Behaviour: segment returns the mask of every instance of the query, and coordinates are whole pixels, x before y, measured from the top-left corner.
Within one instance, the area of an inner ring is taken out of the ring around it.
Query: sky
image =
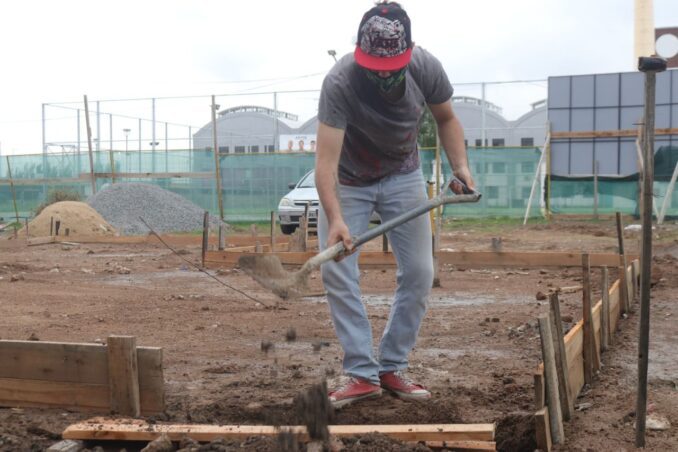
[[[147,146],[152,139],[150,121],[152,115],[151,98],[156,98],[156,141],[168,137],[170,147],[186,147],[190,134],[210,121],[211,94],[222,108],[246,104],[274,107],[298,115],[300,122],[315,115],[322,78],[335,62],[327,51],[333,48],[339,57],[353,50],[360,18],[374,3],[370,0],[345,0],[338,2],[302,0],[277,1],[153,0],[79,1],[71,0],[26,0],[0,2],[0,154],[40,153],[42,149],[42,110],[45,103],[45,133],[47,143],[74,143],[78,134],[77,109],[84,109],[83,94],[88,96],[92,130],[97,133],[96,108],[98,99],[101,148],[125,149],[124,129],[128,129],[129,149]],[[526,83],[487,85],[486,98],[502,107],[509,120],[529,111],[530,103],[546,98],[546,79],[551,76],[633,71],[633,0],[405,0],[401,3],[411,17],[413,40],[440,59],[457,94],[480,97],[480,85],[471,83],[522,80]],[[655,27],[678,26],[678,0],[654,0]],[[84,113],[81,113],[80,139],[85,142]],[[141,135],[138,118],[142,118]]]

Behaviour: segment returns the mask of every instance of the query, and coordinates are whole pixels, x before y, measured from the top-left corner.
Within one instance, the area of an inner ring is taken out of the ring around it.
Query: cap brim
[[[405,52],[400,55],[393,57],[377,57],[366,53],[358,46],[355,48],[354,57],[357,64],[367,69],[375,71],[393,71],[401,69],[409,64],[411,57],[412,49],[408,48]]]

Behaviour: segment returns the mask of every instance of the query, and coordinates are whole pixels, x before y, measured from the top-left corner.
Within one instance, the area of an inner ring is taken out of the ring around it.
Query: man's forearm
[[[316,179],[316,186],[321,204],[326,215],[330,223],[342,218],[341,208],[339,200],[338,185],[339,185],[337,168],[336,164],[334,164],[318,159],[316,163],[315,175]]]
[[[465,167],[468,168],[468,161],[466,149],[464,142],[464,135],[463,128],[457,117],[453,116],[438,124],[438,131],[442,145],[446,152],[449,161],[452,167],[455,172]]]

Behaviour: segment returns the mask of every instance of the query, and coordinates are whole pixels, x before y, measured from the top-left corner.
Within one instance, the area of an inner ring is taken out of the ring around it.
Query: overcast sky
[[[361,14],[374,4],[371,0],[229,1],[195,0],[37,1],[27,0],[0,2],[0,144],[2,154],[41,153],[41,107],[42,103],[80,102],[69,106],[82,108],[83,93],[91,100],[177,96],[205,96],[192,99],[160,100],[157,105],[157,120],[200,127],[209,121],[209,95],[311,89],[319,89],[324,74],[334,63],[326,50],[334,48],[339,56],[352,51]],[[414,41],[440,58],[453,84],[515,80],[544,80],[548,76],[633,71],[633,0],[417,0],[402,1],[411,18]],[[546,96],[546,83],[530,83],[521,85],[488,87],[488,100],[501,104],[510,120],[527,111],[530,103]],[[114,147],[120,149],[123,127],[132,129],[130,140],[138,139],[137,121],[116,116],[151,117],[150,101],[101,103],[101,112],[114,113]],[[47,107],[48,141],[76,140],[75,110]],[[315,113],[318,93],[280,94],[277,107],[307,119]],[[655,27],[678,26],[678,0],[654,0]],[[272,107],[272,95],[221,98],[216,101],[223,107],[247,103]],[[455,93],[480,96],[478,87],[458,85]],[[189,136],[187,128],[171,126],[171,135]],[[106,117],[100,127],[107,130],[110,119]],[[102,131],[102,142],[111,138]],[[164,137],[164,130],[159,126],[157,134]]]

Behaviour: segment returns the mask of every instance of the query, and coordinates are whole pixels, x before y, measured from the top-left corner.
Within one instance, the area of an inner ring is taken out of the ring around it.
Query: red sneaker
[[[350,377],[347,383],[333,391],[330,391],[328,395],[330,402],[335,409],[338,409],[356,401],[367,398],[376,397],[380,396],[382,394],[382,390],[380,386],[372,383],[368,380],[357,377]]]
[[[422,400],[431,398],[431,394],[424,386],[414,382],[400,372],[389,372],[384,374],[380,375],[380,379],[381,387],[392,392],[399,397],[408,400]]]

